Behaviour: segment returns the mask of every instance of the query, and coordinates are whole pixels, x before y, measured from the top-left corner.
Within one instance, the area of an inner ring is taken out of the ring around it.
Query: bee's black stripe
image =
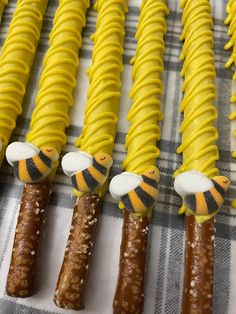
[[[135,192],[136,192],[138,196],[147,208],[149,208],[153,205],[155,201],[153,197],[145,191],[139,186],[136,189],[135,187]]]
[[[88,169],[86,169],[82,171],[82,174],[85,181],[88,187],[92,190],[96,188],[99,184],[99,183],[91,174]]]
[[[99,172],[105,176],[107,175],[107,168],[97,162],[95,158],[93,158],[93,165],[95,169],[99,171]]]
[[[224,189],[219,185],[216,181],[212,180],[213,183],[215,188],[217,191],[218,193],[219,191],[219,194],[223,197],[225,193]]]
[[[72,183],[73,187],[77,190],[79,190],[78,183],[77,185],[76,175],[73,175],[71,178]]]
[[[186,204],[187,208],[191,210],[192,212],[196,212],[196,199],[195,195],[187,195],[185,199]]]
[[[18,162],[14,162],[13,165],[13,171],[16,178],[20,179],[19,176],[19,162],[17,161]]]
[[[27,159],[26,160],[26,164],[27,170],[29,174],[29,175],[33,182],[38,180],[43,177],[42,176],[41,172],[38,169],[33,160],[33,158],[29,158]]]
[[[48,157],[41,151],[40,151],[38,155],[38,156],[48,168],[50,168],[52,164],[52,160]]]
[[[155,188],[157,188],[157,186],[158,186],[156,181],[152,179],[151,179],[148,177],[144,175],[142,175],[143,181],[149,185]]]
[[[210,191],[205,191],[207,192],[204,192],[205,199],[207,204],[208,212],[210,214],[218,210],[219,206],[213,196]]]
[[[125,194],[125,195],[121,197],[121,201],[122,201],[125,207],[129,212],[133,212],[134,210],[132,203],[128,194]]]

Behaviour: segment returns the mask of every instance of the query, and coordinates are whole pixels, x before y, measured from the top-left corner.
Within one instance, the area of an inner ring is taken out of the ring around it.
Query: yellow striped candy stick
[[[156,167],[156,161],[160,154],[160,150],[157,146],[157,142],[160,138],[160,128],[159,123],[163,117],[160,107],[160,100],[163,88],[162,75],[164,68],[163,56],[165,48],[164,37],[166,30],[166,16],[168,13],[168,9],[164,0],[143,0],[141,5],[139,21],[135,38],[137,39],[136,56],[130,61],[133,66],[132,72],[133,86],[130,92],[130,96],[132,99],[132,105],[127,118],[130,124],[126,138],[125,147],[127,150],[127,155],[122,166],[123,169],[136,175],[145,175],[142,182],[136,189],[128,192],[129,200],[137,203],[133,213],[128,212],[128,208],[124,201],[124,210],[123,233],[120,252],[120,267],[116,290],[113,302],[113,313],[133,313],[137,314],[142,312],[144,297],[144,279],[149,219],[152,213],[153,205],[140,211],[138,207],[142,208],[143,204],[147,203],[151,196],[156,199],[158,194],[156,189],[157,181],[159,177],[159,171]],[[148,193],[148,200],[144,200]],[[146,195],[142,200],[142,194]],[[129,179],[127,173],[127,183]],[[152,182],[156,185],[151,186]]]
[[[215,76],[215,71],[213,49],[213,35],[212,31],[213,23],[211,15],[211,3],[207,0],[181,0],[181,7],[183,9],[182,20],[183,28],[181,40],[184,40],[182,51],[180,56],[180,60],[184,61],[181,74],[184,79],[182,89],[184,96],[180,106],[180,111],[184,113],[184,118],[180,127],[180,132],[182,136],[182,142],[176,151],[183,154],[183,165],[175,172],[175,176],[186,171],[196,170],[206,175],[210,179],[218,175],[218,170],[216,167],[216,162],[219,158],[218,148],[216,145],[218,134],[215,124],[217,113],[214,103],[216,96],[216,90],[214,82]],[[187,232],[186,236],[185,255],[184,285],[183,289],[182,314],[194,313],[199,310],[202,314],[212,314],[213,261],[214,247],[214,223],[212,218],[216,213],[202,216],[190,216],[186,218],[186,226]],[[206,260],[205,264],[201,263],[201,259],[199,253],[203,250]],[[185,211],[186,207],[182,207],[181,211]]]
[[[69,113],[70,109],[73,104],[73,91],[76,84],[76,74],[79,63],[78,53],[82,43],[82,39],[81,35],[83,26],[86,24],[86,13],[90,3],[89,0],[61,0],[57,9],[53,23],[53,27],[50,37],[50,46],[45,56],[42,72],[39,85],[39,90],[36,99],[36,107],[33,113],[29,131],[26,138],[29,143],[34,145],[42,151],[45,151],[45,147],[52,147],[46,152],[54,155],[54,151],[59,155],[63,146],[66,141],[65,129],[69,124]],[[25,297],[30,296],[35,293],[35,281],[41,229],[45,220],[45,212],[49,200],[50,190],[50,184],[49,180],[45,180],[39,183],[26,184],[22,197],[21,205],[17,223],[12,255],[7,284],[7,293],[12,296],[19,297]],[[54,170],[50,179],[52,180],[58,163],[54,163]]]
[[[94,165],[94,159],[99,158],[111,158],[114,145],[121,84],[121,74],[123,67],[122,62],[125,22],[125,13],[127,10],[126,0],[98,0],[94,6],[98,13],[96,27],[96,31],[92,38],[94,41],[94,45],[91,65],[88,71],[89,83],[85,113],[83,130],[76,143],[85,157],[91,159],[90,169],[86,169],[86,173],[90,172],[90,176],[89,181],[93,181],[91,166]],[[95,232],[95,227],[102,204],[102,198],[106,191],[107,187],[107,182],[97,189],[86,192],[75,190],[78,197],[74,210],[70,232],[61,269],[59,276],[54,298],[56,304],[62,308],[80,310],[84,308],[84,296],[90,257],[92,252],[93,240]],[[101,171],[106,170],[106,182],[109,172],[105,169],[100,167]],[[84,183],[76,185],[84,187]],[[77,179],[84,177],[77,175]]]
[[[0,155],[0,166],[4,158],[5,150],[13,130],[16,125],[16,120],[22,111],[22,105],[32,65],[40,36],[43,18],[47,5],[48,0],[18,0],[17,6],[10,25],[6,39],[1,51],[0,60],[0,135],[1,148]]]

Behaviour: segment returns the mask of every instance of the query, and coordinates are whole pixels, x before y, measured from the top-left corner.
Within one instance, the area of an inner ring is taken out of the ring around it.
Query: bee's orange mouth
[[[222,182],[224,183],[225,184],[226,184],[230,181],[227,180]]]

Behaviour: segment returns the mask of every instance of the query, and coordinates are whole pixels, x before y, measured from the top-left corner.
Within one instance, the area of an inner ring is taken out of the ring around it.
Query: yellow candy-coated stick
[[[22,111],[22,105],[25,92],[37,46],[41,30],[43,18],[47,5],[48,0],[19,0],[9,28],[7,36],[1,52],[0,61],[0,140],[2,141],[3,147],[0,153],[0,166],[3,161],[5,150],[12,132],[15,127],[17,117]]]
[[[139,22],[136,35],[137,43],[136,56],[130,61],[133,65],[132,76],[134,83],[130,93],[133,103],[131,108],[127,117],[131,124],[127,134],[125,146],[127,150],[127,155],[122,166],[127,171],[133,172],[137,174],[141,174],[146,170],[156,164],[156,158],[159,156],[160,152],[156,145],[156,141],[160,139],[160,128],[157,123],[162,120],[163,116],[160,110],[160,98],[162,91],[162,87],[161,74],[164,70],[163,59],[163,55],[165,47],[163,38],[166,28],[165,15],[169,12],[164,1],[153,1],[147,0],[142,2]]]
[[[55,15],[52,31],[50,37],[50,47],[45,57],[43,70],[41,76],[36,102],[36,108],[35,108],[30,126],[30,130],[27,136],[27,141],[41,148],[45,146],[53,147],[59,153],[66,140],[65,129],[69,122],[69,110],[73,103],[73,90],[76,84],[76,74],[79,61],[78,57],[80,48],[82,43],[81,33],[86,21],[86,13],[90,3],[90,0],[61,0]],[[22,197],[20,211],[18,219],[6,289],[9,295],[17,297],[27,297],[35,294],[35,281],[41,229],[45,220],[46,208],[49,198],[50,182],[46,180],[42,182],[30,184],[26,184]]]
[[[132,106],[127,117],[130,122],[130,126],[127,134],[125,146],[127,150],[127,155],[122,166],[125,170],[139,175],[151,167],[155,166],[156,160],[160,153],[156,143],[160,138],[160,128],[158,124],[163,116],[160,110],[160,99],[163,87],[161,76],[164,69],[163,59],[163,55],[165,48],[164,39],[164,35],[166,31],[166,14],[168,14],[168,9],[164,0],[143,0],[142,2],[138,26],[136,34],[137,44],[135,57],[131,60],[131,64],[133,64],[132,77],[134,81],[130,94],[133,101]],[[144,280],[149,218],[153,209],[149,208],[148,212],[142,213],[140,218],[139,215],[130,213],[124,208],[123,233],[120,251],[120,267],[116,290],[113,303],[113,314],[130,313],[140,314],[142,310],[144,298]]]
[[[104,153],[112,155],[114,144],[121,84],[122,60],[125,23],[125,13],[127,10],[126,0],[98,0],[94,7],[98,12],[96,27],[96,31],[92,38],[94,41],[94,47],[92,57],[92,63],[88,71],[89,81],[89,86],[85,111],[84,126],[81,134],[76,143],[77,147],[93,156],[97,153]],[[102,205],[102,197],[106,191],[107,186],[105,183],[102,188],[95,192],[88,192],[78,198],[74,208],[74,212],[71,224],[70,232],[61,269],[58,280],[54,298],[55,304],[60,307],[67,309],[81,310],[85,307],[84,300],[88,272],[96,228],[96,224]]]
[[[226,64],[225,65],[226,68],[230,68],[234,63],[235,69],[235,71],[232,79],[236,81],[236,1],[234,0],[229,0],[229,1],[226,8],[228,15],[225,21],[225,24],[229,24],[228,29],[228,35],[231,37],[227,44],[223,47],[227,50],[231,48],[232,50],[231,56],[229,58]],[[230,99],[231,104],[232,103],[236,103],[236,91],[234,87],[233,93]],[[235,120],[236,116],[236,110],[234,110],[229,116],[230,121],[231,120]],[[234,199],[231,204],[233,208],[236,208],[236,199]],[[236,157],[236,152],[235,150],[232,154],[233,157]],[[236,132],[234,129],[233,135],[236,136]]]
[[[102,0],[98,0],[94,8],[98,10],[98,15],[95,34],[91,37],[94,41],[94,48],[92,58],[92,63],[88,71],[89,83],[88,97],[85,112],[84,125],[82,133],[76,142],[76,146],[92,155],[101,152],[112,155],[116,130],[117,117],[121,85],[120,76],[123,69],[122,61],[124,32],[124,20],[127,9],[125,0],[114,0],[108,1]]]
[[[8,2],[8,0],[0,0],[0,22],[2,17],[3,11]]]
[[[36,107],[33,113],[30,125],[30,130],[26,137],[27,141],[35,145],[40,148],[44,146],[51,146],[60,154],[62,147],[66,142],[65,128],[69,125],[69,113],[73,103],[73,91],[76,85],[76,74],[79,63],[78,51],[82,44],[82,40],[81,33],[86,21],[86,12],[89,5],[89,0],[83,0],[79,1],[75,0],[61,0],[59,7],[55,15],[52,31],[50,35],[50,46],[45,56],[43,64],[43,69],[40,80],[38,93],[36,99]]]
[[[213,35],[212,30],[213,24],[211,14],[211,6],[209,0],[181,0],[181,6],[183,9],[182,21],[183,25],[183,30],[181,38],[184,42],[180,60],[184,60],[184,62],[181,74],[184,78],[182,89],[184,96],[179,110],[184,113],[184,118],[180,128],[182,136],[182,142],[177,151],[183,155],[183,165],[175,172],[175,176],[181,172],[195,169],[202,172],[210,178],[218,174],[215,162],[219,158],[218,149],[215,143],[218,137],[217,131],[215,127],[215,121],[217,117],[216,109],[214,105],[214,101],[216,94],[214,82],[215,72],[213,50]],[[186,235],[184,281],[182,305],[182,313],[187,314],[191,313],[212,314],[212,306],[213,273],[214,259],[214,222],[211,214],[206,217],[200,217],[190,216],[186,217]]]
[[[215,74],[213,51],[213,35],[211,29],[213,25],[211,14],[211,7],[209,1],[205,0],[193,1],[181,1],[181,7],[184,7],[182,18],[182,22],[184,26],[181,38],[181,40],[185,40],[180,58],[184,62],[181,74],[185,79],[182,89],[184,96],[179,110],[184,113],[184,119],[179,130],[182,135],[182,144],[178,147],[177,152],[183,154],[183,165],[175,172],[175,176],[181,172],[194,169],[202,172],[211,178],[219,173],[215,165],[216,160],[219,158],[218,149],[215,143],[218,137],[217,131],[215,127],[215,121],[217,117],[216,109],[214,105],[214,101],[216,94],[214,82]]]
[[[226,10],[228,14],[228,15],[225,21],[225,24],[229,24],[228,29],[228,34],[231,38],[225,46],[226,51],[227,50],[231,48],[232,49],[232,53],[227,62],[225,65],[226,69],[227,68],[231,67],[234,63],[236,69],[236,1],[234,0],[229,0]],[[230,99],[230,102],[235,103],[236,103],[236,91],[235,89]],[[233,111],[229,116],[229,120],[234,120],[236,117],[236,111]],[[233,80],[236,80],[236,70],[233,76]],[[233,157],[236,157],[236,153],[235,150],[232,154]]]

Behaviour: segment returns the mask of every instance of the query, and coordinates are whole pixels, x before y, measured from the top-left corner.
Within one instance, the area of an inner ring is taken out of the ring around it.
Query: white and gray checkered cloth
[[[179,38],[181,31],[181,13],[178,0],[167,0],[170,11],[167,21],[168,29],[166,36],[165,70],[163,78],[165,88],[162,103],[165,119],[162,125],[162,138],[159,144],[161,152],[158,164],[161,171],[160,196],[156,206],[150,228],[145,291],[144,314],[178,314],[180,310],[184,251],[184,217],[179,217],[177,213],[181,200],[174,194],[172,173],[181,164],[181,156],[176,155],[176,149],[180,142],[178,130],[182,117],[178,112],[179,104],[182,98],[181,87],[182,82],[179,75],[181,64],[178,60],[181,48]],[[60,167],[53,185],[53,197],[48,208],[45,235],[40,253],[38,293],[33,297],[25,299],[16,299],[8,297],[5,292],[5,286],[21,194],[23,187],[13,176],[10,166],[4,161],[0,174],[0,314],[22,314],[77,313],[73,311],[67,311],[57,308],[52,300],[66,244],[74,202],[70,180],[63,175]],[[229,103],[232,87],[232,70],[225,69],[224,65],[231,52],[225,52],[223,48],[228,39],[227,28],[224,23],[227,0],[212,0],[214,23],[214,48],[217,77],[216,82],[218,93],[216,102],[219,118],[217,124],[219,135],[220,160],[218,164],[221,173],[231,177],[232,185],[224,206],[216,218],[216,245],[214,301],[214,314],[236,314],[236,212],[230,208],[230,201],[235,195],[234,191],[236,182],[236,163],[231,157],[231,151],[235,149],[232,135],[233,125],[227,118],[233,107]],[[86,314],[112,314],[112,302],[117,278],[119,257],[119,247],[121,238],[122,216],[112,198],[107,194],[99,221],[95,248],[90,271],[86,300]],[[129,11],[126,20],[126,28],[123,82],[118,128],[114,156],[115,160],[111,175],[119,174],[121,163],[125,156],[124,141],[128,126],[126,116],[131,104],[128,94],[131,87],[131,68],[129,61],[135,52],[135,42],[134,38],[141,0],[128,0]],[[63,153],[72,150],[74,141],[81,131],[83,123],[83,112],[86,101],[86,91],[88,87],[88,80],[85,73],[90,63],[93,44],[88,38],[95,31],[96,15],[92,8],[88,12],[87,25],[83,34],[83,45],[80,55],[80,66],[78,70],[78,82],[75,93],[75,104],[71,116],[71,126],[67,129],[68,143],[64,148]],[[32,111],[34,107],[36,93],[44,55],[48,47],[48,38],[58,1],[50,0],[45,17],[39,45],[24,103],[24,110],[18,121],[11,140],[23,141],[28,128]],[[9,24],[16,5],[16,0],[9,0],[9,4],[5,10],[0,28],[0,46],[4,42]]]

